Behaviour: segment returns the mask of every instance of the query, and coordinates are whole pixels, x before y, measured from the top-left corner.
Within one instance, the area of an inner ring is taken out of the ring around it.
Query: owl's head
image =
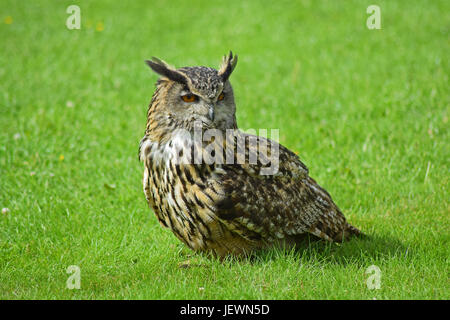
[[[147,130],[158,130],[158,127],[170,125],[171,129],[183,129],[192,130],[195,123],[201,123],[206,130],[212,128],[224,130],[230,128],[236,128],[234,95],[229,78],[237,63],[237,56],[230,53],[224,59],[219,69],[200,66],[196,67],[184,67],[175,69],[163,61],[156,58],[146,61],[152,70],[161,76],[157,83],[157,88],[149,108]]]

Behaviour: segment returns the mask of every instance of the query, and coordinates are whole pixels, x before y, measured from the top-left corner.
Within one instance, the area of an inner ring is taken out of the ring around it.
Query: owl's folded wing
[[[221,184],[224,196],[216,205],[218,217],[238,230],[240,226],[270,241],[294,237],[302,234],[309,233],[327,240],[341,241],[348,236],[360,232],[356,228],[352,227],[347,223],[345,218],[328,193],[315,182],[308,174],[308,170],[296,155],[283,146],[279,145],[279,153],[278,170],[272,174],[261,174],[262,164],[239,164],[227,165],[223,167],[225,172],[222,176]],[[265,164],[266,168],[271,166]]]

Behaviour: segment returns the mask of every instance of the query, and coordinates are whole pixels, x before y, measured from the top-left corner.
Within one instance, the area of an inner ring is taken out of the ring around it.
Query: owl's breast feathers
[[[220,256],[230,253],[241,254],[276,243],[296,244],[307,233],[331,241],[342,241],[352,235],[359,235],[360,231],[347,223],[345,218],[328,193],[315,182],[308,174],[308,169],[293,152],[273,141],[265,138],[237,132],[232,148],[228,139],[216,140],[210,144],[218,148],[207,148],[210,155],[212,150],[223,150],[221,163],[192,163],[197,151],[189,137],[176,135],[168,142],[161,145],[144,137],[140,146],[140,159],[145,162],[144,181],[144,192],[160,223],[174,232],[176,236],[194,250],[210,250]],[[245,144],[238,144],[239,138],[244,138]],[[205,152],[205,148],[201,148],[201,152]]]

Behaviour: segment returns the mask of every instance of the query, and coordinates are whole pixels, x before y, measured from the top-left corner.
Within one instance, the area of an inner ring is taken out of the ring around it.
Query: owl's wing
[[[360,233],[357,229],[348,224],[344,216],[335,204],[328,192],[319,186],[308,174],[308,169],[293,152],[271,140],[257,136],[258,141],[264,140],[270,149],[279,149],[278,170],[268,174],[263,174],[262,169],[277,165],[257,163],[253,164],[240,164],[224,165],[221,180],[224,197],[216,203],[218,217],[227,223],[235,226],[240,225],[265,239],[272,240],[287,238],[294,238],[299,235],[310,233],[321,238],[331,241],[341,241],[351,235]],[[246,146],[246,153],[250,154],[260,147],[250,144]]]

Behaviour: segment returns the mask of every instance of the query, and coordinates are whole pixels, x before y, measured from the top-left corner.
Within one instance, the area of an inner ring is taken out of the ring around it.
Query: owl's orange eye
[[[198,97],[196,95],[192,94],[188,94],[181,96],[181,97],[184,102],[188,102],[189,103],[197,101]]]
[[[218,96],[218,100],[221,101],[223,100],[225,96],[223,92]]]

